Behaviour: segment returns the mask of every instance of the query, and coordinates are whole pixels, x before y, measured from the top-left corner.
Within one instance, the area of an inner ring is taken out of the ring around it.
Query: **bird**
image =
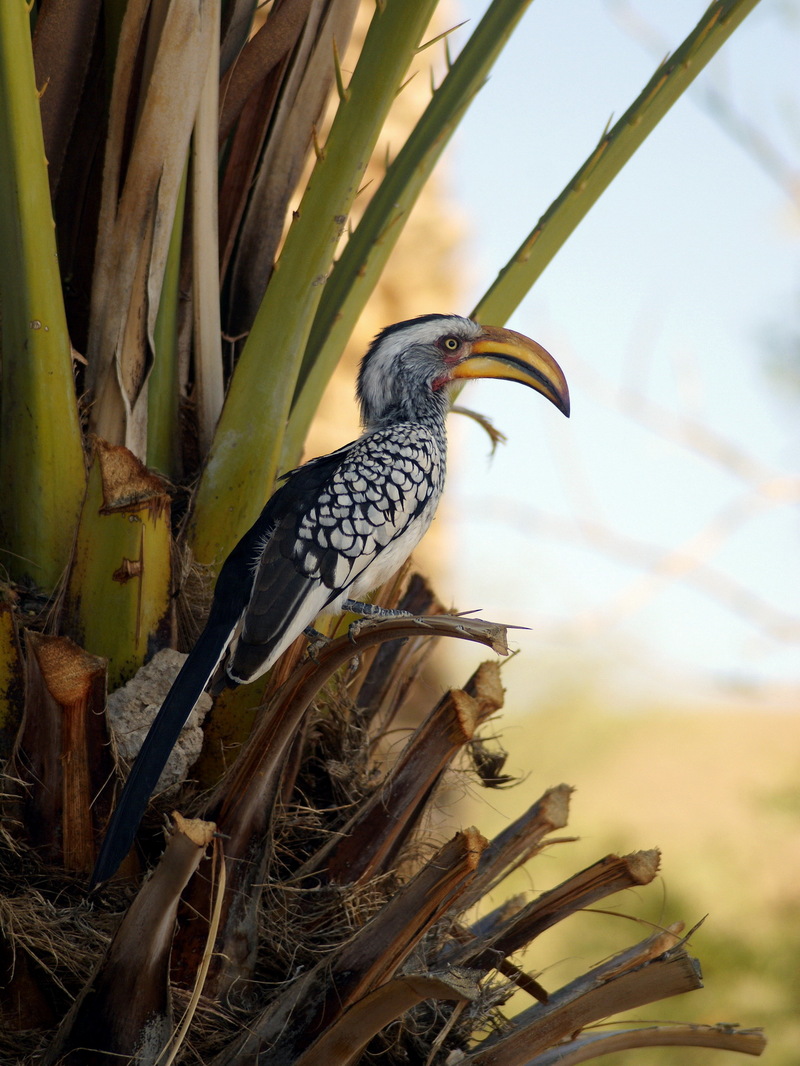
[[[219,573],[207,622],[171,686],[136,758],[108,824],[91,879],[92,889],[111,877],[129,851],[148,802],[180,732],[203,691],[222,680],[232,686],[247,684],[262,676],[298,636],[309,631],[319,615],[346,610],[366,617],[392,613],[362,600],[397,572],[431,525],[444,486],[446,466],[446,418],[451,402],[451,385],[475,378],[507,379],[533,388],[569,417],[570,403],[566,378],[554,358],[540,344],[513,330],[485,325],[455,314],[428,314],[386,327],[376,336],[360,363],[356,389],[363,431],[356,440],[284,474],[255,522],[230,552]]]

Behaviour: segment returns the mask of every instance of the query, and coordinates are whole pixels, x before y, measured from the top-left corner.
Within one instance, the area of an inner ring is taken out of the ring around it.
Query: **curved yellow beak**
[[[453,379],[486,378],[508,379],[527,385],[543,395],[569,418],[570,402],[568,386],[563,372],[553,357],[538,343],[517,332],[498,327],[482,326],[482,332],[472,344],[470,354],[454,367],[452,374]]]

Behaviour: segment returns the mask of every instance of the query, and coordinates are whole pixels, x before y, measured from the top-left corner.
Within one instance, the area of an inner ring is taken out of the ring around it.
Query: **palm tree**
[[[509,958],[545,929],[592,901],[656,875],[657,853],[610,856],[529,904],[508,904],[475,919],[469,910],[566,823],[569,788],[556,787],[491,843],[472,828],[435,848],[423,827],[432,796],[448,764],[465,749],[489,786],[504,778],[476,731],[503,702],[498,668],[490,661],[423,715],[412,686],[433,637],[469,639],[503,652],[503,626],[445,616],[422,578],[402,574],[383,594],[416,617],[370,624],[352,641],[337,634],[312,660],[291,648],[265,681],[214,701],[191,782],[158,798],[120,881],[88,901],[84,883],[110,810],[117,774],[105,703],[132,678],[163,687],[174,668],[153,653],[189,641],[220,563],[272,491],[277,474],[296,463],[320,397],[449,136],[526,7],[526,0],[494,0],[399,149],[354,207],[370,156],[436,8],[436,0],[383,0],[364,14],[367,30],[342,63],[359,10],[355,0],[275,0],[266,15],[250,0],[7,0],[0,10],[0,299],[2,386],[0,529],[6,580],[0,614],[0,736],[7,759],[0,890],[1,1048],[19,1061],[70,1062],[344,1063],[369,1062],[571,1063],[624,1047],[678,1041],[759,1052],[761,1034],[718,1027],[583,1030],[596,1019],[700,984],[678,927],[659,932],[551,994]],[[474,316],[501,324],[618,170],[756,1],[718,0],[589,156],[480,301]],[[420,722],[389,772],[376,772],[375,749],[410,699]],[[142,881],[142,863],[156,858],[164,813],[176,807],[170,840],[151,877]],[[517,986],[533,1003],[509,1028],[501,1004]]]

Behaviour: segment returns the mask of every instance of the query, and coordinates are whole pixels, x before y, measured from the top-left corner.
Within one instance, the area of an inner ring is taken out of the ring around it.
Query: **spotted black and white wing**
[[[444,449],[440,438],[423,426],[403,424],[372,432],[347,447],[292,472],[273,500],[273,525],[260,547],[251,594],[227,669],[230,678],[239,684],[258,678],[305,628],[322,612],[338,610],[345,599],[363,596],[396,572],[427,530],[436,508],[444,479]],[[279,498],[285,494],[287,505],[284,509]]]

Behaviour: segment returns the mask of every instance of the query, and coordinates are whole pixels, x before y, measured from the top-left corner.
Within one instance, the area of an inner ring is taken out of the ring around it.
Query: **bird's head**
[[[361,364],[357,389],[363,424],[369,428],[388,422],[423,419],[447,410],[450,402],[448,386],[455,381],[472,378],[497,378],[515,381],[531,387],[546,397],[568,417],[570,407],[568,387],[560,367],[543,347],[523,335],[507,329],[481,325],[470,319],[453,315],[432,314],[393,325],[385,329],[375,338]]]

